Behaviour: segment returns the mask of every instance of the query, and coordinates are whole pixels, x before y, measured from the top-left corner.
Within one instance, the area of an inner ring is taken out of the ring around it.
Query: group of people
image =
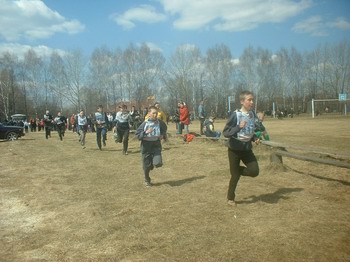
[[[235,193],[238,182],[241,176],[257,177],[259,173],[259,168],[257,160],[252,150],[252,142],[259,144],[262,139],[269,140],[268,134],[262,123],[264,119],[264,114],[260,111],[257,115],[252,110],[254,103],[253,93],[249,91],[243,91],[240,95],[241,108],[233,112],[228,119],[222,133],[225,138],[228,138],[228,157],[231,177],[229,183],[227,195],[227,203],[232,206],[236,206],[235,197]],[[148,112],[143,120],[138,114],[139,120],[135,135],[140,141],[142,160],[142,165],[144,173],[144,180],[147,187],[152,187],[150,175],[150,171],[163,165],[162,154],[162,140],[167,140],[167,128],[165,114],[160,109],[159,102],[148,108]],[[128,155],[128,143],[130,130],[134,124],[135,108],[128,112],[126,104],[119,108],[113,121],[114,126],[113,130],[115,134],[115,141],[119,143],[123,143],[123,154]],[[102,151],[102,145],[106,147],[107,133],[107,128],[110,121],[107,115],[103,110],[102,105],[99,105],[93,119],[95,125],[97,146]],[[198,112],[201,134],[210,137],[221,137],[221,132],[215,131],[214,126],[215,117],[211,116],[207,118],[204,106],[204,101],[201,101],[198,108]],[[189,132],[188,127],[190,121],[188,109],[185,103],[179,101],[178,108],[178,112],[177,133]],[[87,120],[83,110],[78,114],[78,132],[80,136],[80,143],[85,149],[85,135],[87,131]],[[59,112],[54,119],[47,110],[44,116],[45,123],[55,123],[57,126],[64,125],[65,120]],[[64,129],[57,129],[61,141],[64,135]],[[47,139],[50,135],[50,128],[47,128],[45,134]],[[242,161],[244,165],[240,165]]]

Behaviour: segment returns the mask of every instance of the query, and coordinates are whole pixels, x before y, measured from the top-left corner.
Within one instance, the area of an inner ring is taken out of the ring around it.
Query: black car
[[[0,125],[0,139],[11,140],[15,140],[22,136],[24,136],[24,128],[19,126],[15,126],[3,125],[1,122]]]

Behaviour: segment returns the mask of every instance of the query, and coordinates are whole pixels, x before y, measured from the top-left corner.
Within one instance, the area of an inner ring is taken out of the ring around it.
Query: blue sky
[[[172,54],[179,45],[197,45],[204,54],[207,49],[222,43],[230,47],[233,57],[239,57],[247,46],[266,48],[274,52],[283,47],[287,48],[296,47],[300,52],[313,50],[320,44],[327,43],[331,44],[344,40],[350,40],[350,1],[344,0],[160,0],[41,0],[0,0],[0,52],[8,51],[20,54],[31,48],[39,53],[48,54],[53,50],[61,52],[80,49],[89,56],[95,48],[106,46],[112,49],[119,48],[124,49],[131,43],[138,45],[145,42],[150,48],[160,50],[166,57]]]

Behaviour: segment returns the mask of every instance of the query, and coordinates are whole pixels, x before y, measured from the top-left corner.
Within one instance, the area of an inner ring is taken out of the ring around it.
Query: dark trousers
[[[117,128],[117,132],[118,136],[117,142],[119,143],[123,142],[123,151],[126,152],[127,152],[128,148],[129,135],[130,129],[125,129]]]
[[[161,151],[162,151],[161,142],[159,141],[152,141],[154,142],[147,141],[143,141],[141,145],[142,160],[143,164],[144,176],[145,182],[151,182],[150,175],[150,171],[155,167],[160,167],[163,165]]]
[[[177,128],[177,134],[182,134],[182,132],[183,128],[184,128],[182,123],[181,122],[177,122],[176,124]]]
[[[65,126],[63,125],[57,125],[57,131],[60,139],[62,142],[64,134],[65,130]]]
[[[237,151],[228,149],[228,154],[230,169],[231,177],[228,190],[227,197],[228,200],[235,200],[235,192],[240,176],[247,176],[254,177],[258,176],[259,172],[259,167],[255,156],[252,150],[246,151]],[[241,159],[245,166],[241,166],[240,163]]]
[[[45,126],[45,136],[47,140],[49,136],[50,138],[51,136],[51,127],[49,126]]]
[[[205,118],[199,118],[200,124],[200,134],[203,135],[204,135],[203,128],[204,130],[204,126]]]
[[[101,143],[101,139],[102,137],[102,141],[104,145],[107,137],[107,132],[106,128],[96,128],[96,136],[97,144],[100,150],[102,147]]]

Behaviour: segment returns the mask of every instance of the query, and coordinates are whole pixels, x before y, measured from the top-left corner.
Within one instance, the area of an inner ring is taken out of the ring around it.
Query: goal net
[[[318,99],[312,99],[312,100],[308,102],[307,111],[307,112],[312,114],[312,117],[318,116],[318,115],[334,113],[332,114],[341,114],[346,115],[349,111],[350,103],[350,99],[342,100],[342,101],[338,99],[322,99],[316,100]]]

